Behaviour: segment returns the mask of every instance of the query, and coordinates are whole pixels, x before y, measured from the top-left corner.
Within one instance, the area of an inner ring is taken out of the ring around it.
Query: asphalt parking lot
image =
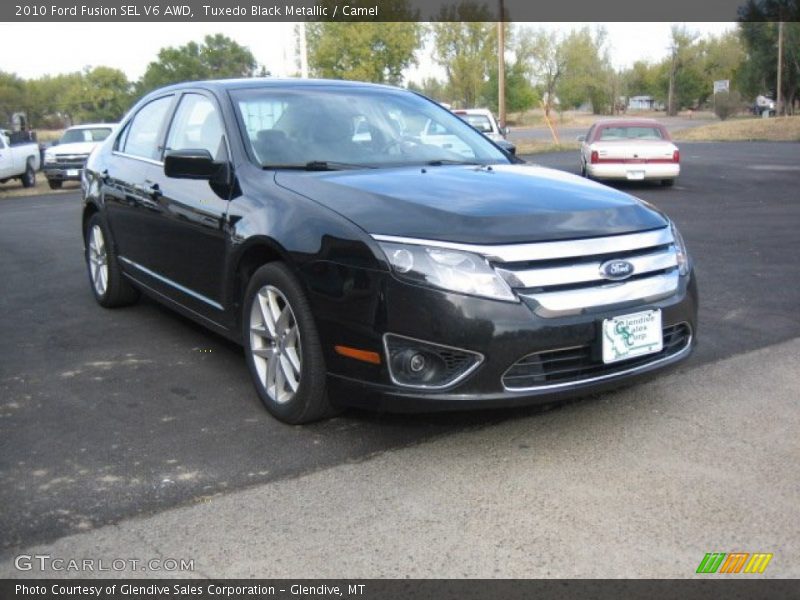
[[[18,548],[89,530],[130,517],[145,515],[262,484],[295,480],[305,474],[371,460],[389,451],[465,432],[482,432],[530,418],[550,419],[552,413],[539,408],[471,413],[401,416],[352,411],[330,421],[304,427],[282,426],[264,411],[251,387],[241,349],[148,300],[124,310],[105,311],[95,305],[87,284],[79,235],[80,203],[77,195],[0,199],[0,484],[0,557]],[[723,359],[800,337],[800,234],[800,144],[696,144],[682,144],[683,173],[672,189],[646,184],[619,186],[661,208],[678,223],[695,258],[701,294],[700,346],[679,373],[689,373]],[[534,156],[533,162],[577,173],[577,152]],[[616,396],[608,394],[555,410],[562,420]],[[703,434],[720,437],[737,433],[714,427]],[[671,435],[668,427],[652,435]],[[549,465],[560,457],[544,456]]]

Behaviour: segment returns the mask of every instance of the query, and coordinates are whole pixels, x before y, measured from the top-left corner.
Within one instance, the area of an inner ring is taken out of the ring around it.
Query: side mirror
[[[169,151],[164,158],[164,172],[167,177],[186,179],[209,180],[218,175],[223,167],[223,165],[214,161],[209,151],[204,149],[182,149],[184,150]]]
[[[586,140],[586,136],[584,135],[580,135],[576,137],[576,138],[578,142],[583,142]]]

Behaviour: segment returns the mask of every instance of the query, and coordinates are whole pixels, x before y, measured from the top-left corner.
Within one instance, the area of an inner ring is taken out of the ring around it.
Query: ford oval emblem
[[[628,261],[622,260],[610,260],[603,263],[600,267],[600,274],[605,278],[611,280],[621,280],[626,279],[634,274],[634,265]]]

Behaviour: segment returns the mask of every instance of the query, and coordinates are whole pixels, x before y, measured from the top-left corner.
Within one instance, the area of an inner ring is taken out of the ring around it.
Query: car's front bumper
[[[698,296],[694,276],[681,277],[677,293],[653,303],[635,302],[586,311],[579,315],[551,318],[538,317],[526,303],[500,302],[455,294],[404,284],[389,276],[380,284],[382,292],[366,306],[350,305],[351,310],[376,317],[371,323],[352,328],[343,323],[319,323],[325,351],[339,344],[376,351],[381,357],[381,365],[369,365],[329,352],[326,357],[331,400],[337,404],[396,411],[437,410],[514,406],[542,402],[609,389],[679,363],[689,356],[696,342]],[[660,308],[663,329],[685,323],[689,333],[686,343],[669,355],[631,361],[631,368],[617,362],[604,373],[601,358],[590,375],[555,385],[544,384],[519,391],[507,389],[503,383],[503,376],[509,368],[522,358],[533,353],[585,346],[595,357],[599,353],[601,324],[605,318]],[[475,371],[455,385],[441,389],[419,389],[400,386],[393,383],[388,370],[386,353],[379,336],[387,332],[482,354],[484,360]]]
[[[82,172],[84,168],[84,162],[79,165],[67,165],[55,163],[46,163],[43,167],[44,176],[49,180],[60,181],[80,181]]]

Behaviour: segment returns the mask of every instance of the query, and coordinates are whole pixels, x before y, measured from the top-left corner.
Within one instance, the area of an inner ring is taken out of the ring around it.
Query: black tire
[[[101,214],[96,212],[88,221],[84,233],[85,257],[90,286],[97,302],[103,307],[111,308],[129,305],[135,303],[138,299],[140,294],[122,274],[118,264],[113,242],[110,232]],[[98,284],[100,275],[97,269],[102,266],[92,259],[104,260],[105,272],[105,285]],[[97,230],[102,236],[102,247],[97,242]]]
[[[58,180],[48,179],[48,184],[50,188],[50,189],[54,190],[61,189],[63,184],[63,180]]]
[[[661,185],[664,187],[671,187],[674,185],[675,181],[674,179],[665,179],[661,180]]]
[[[581,166],[580,175],[585,178],[588,178],[588,175],[585,162],[581,161]]]
[[[36,186],[36,173],[32,163],[30,159],[29,159],[26,165],[26,170],[21,179],[22,186],[25,188],[30,188]]]
[[[243,344],[247,362],[256,391],[269,412],[278,419],[289,424],[307,423],[334,415],[337,411],[329,402],[325,388],[326,371],[324,358],[315,322],[308,302],[298,281],[285,264],[274,261],[259,268],[252,276],[246,288],[242,311]],[[263,310],[269,310],[271,300],[278,311],[279,318],[267,316]],[[267,391],[272,372],[272,392]],[[266,324],[268,317],[272,322],[271,327]]]

